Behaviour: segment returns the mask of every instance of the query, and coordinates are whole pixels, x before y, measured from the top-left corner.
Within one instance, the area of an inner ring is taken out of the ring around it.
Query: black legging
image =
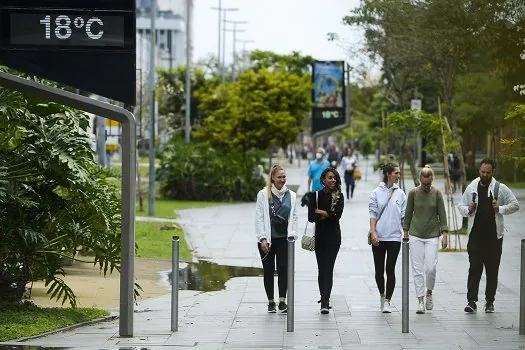
[[[270,250],[266,255],[261,248],[261,243],[258,243],[258,248],[261,258],[264,274],[264,285],[268,300],[274,300],[274,275],[276,268],[275,262],[277,265],[279,297],[284,298],[286,297],[287,287],[287,265],[288,255],[287,238],[281,239],[272,239]]]
[[[353,195],[355,187],[355,180],[353,175],[355,171],[351,170],[353,171],[345,171],[344,174],[344,179],[346,186],[346,198],[349,199],[349,198],[353,198]]]
[[[315,252],[317,261],[318,269],[318,282],[321,300],[325,301],[329,301],[332,289],[333,283],[333,272],[336,260],[337,255],[340,248],[340,244],[320,244],[318,239],[316,242]]]
[[[401,243],[396,241],[380,241],[378,246],[372,245],[372,250],[374,259],[375,271],[375,280],[380,294],[385,294],[385,299],[390,300],[393,294],[396,282],[395,273],[395,267],[401,245]],[[386,294],[385,291],[385,254],[386,256],[386,273],[387,277],[386,286]]]

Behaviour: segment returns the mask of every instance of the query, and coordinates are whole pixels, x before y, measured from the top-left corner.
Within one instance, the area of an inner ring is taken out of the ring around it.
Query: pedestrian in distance
[[[344,198],[341,192],[341,179],[335,168],[327,168],[322,173],[320,177],[323,189],[318,191],[309,193],[308,206],[308,221],[315,224],[315,251],[318,268],[318,285],[320,294],[321,314],[328,314],[330,306],[329,304],[333,283],[333,273],[336,260],[341,244],[341,237],[340,220],[344,206]]]
[[[263,266],[264,286],[268,302],[268,313],[276,313],[276,304],[274,300],[274,274],[277,269],[278,283],[279,301],[278,308],[281,313],[287,313],[286,295],[287,291],[287,278],[288,258],[287,237],[296,236],[297,226],[296,199],[296,193],[286,187],[286,173],[282,166],[276,164],[271,167],[268,179],[267,186],[258,192],[255,213],[255,229],[257,241],[257,246]]]
[[[400,176],[400,170],[399,165],[393,162],[389,162],[383,166],[382,170],[383,176],[383,180],[378,187],[374,189],[370,196],[369,203],[370,229],[370,244],[371,242],[375,269],[375,278],[380,297],[380,310],[384,313],[391,313],[391,300],[396,283],[395,268],[401,245],[403,233],[402,222],[405,216],[406,196],[402,189],[399,188],[398,183]],[[386,289],[385,286],[385,270],[386,272]]]
[[[442,193],[432,185],[434,177],[433,169],[428,165],[420,170],[420,185],[409,192],[403,224],[405,238],[410,237],[410,251],[414,285],[418,301],[417,314],[423,314],[428,310],[433,310],[433,291],[435,286],[440,236],[442,235],[441,246],[446,249],[448,242],[448,229],[446,212]]]
[[[463,309],[467,313],[476,313],[477,307],[479,285],[484,267],[486,276],[485,303],[485,313],[494,313],[494,304],[498,281],[498,275],[502,252],[502,247],[504,231],[504,215],[509,215],[519,210],[519,204],[515,196],[507,186],[497,181],[493,176],[495,164],[492,159],[486,158],[481,161],[479,169],[479,176],[468,185],[462,196],[458,208],[461,215],[469,218],[467,227],[468,239],[467,249],[469,258],[469,267],[467,285],[467,306]]]
[[[326,168],[330,167],[330,163],[324,158],[324,150],[322,147],[318,147],[316,155],[316,159],[312,161],[308,169],[308,191],[316,192],[322,190],[323,186],[321,182],[321,175]]]
[[[354,157],[353,150],[350,146],[347,150],[347,154],[342,158],[341,163],[341,167],[344,174],[344,179],[346,187],[346,196],[347,200],[353,197],[355,187],[355,183],[354,172],[357,166],[357,159]]]

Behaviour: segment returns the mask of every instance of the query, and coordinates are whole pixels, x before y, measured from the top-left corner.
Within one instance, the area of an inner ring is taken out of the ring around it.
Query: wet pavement
[[[483,302],[477,314],[465,314],[468,257],[465,252],[440,253],[433,310],[423,315],[416,315],[416,298],[410,276],[410,332],[401,333],[401,255],[396,268],[398,280],[393,298],[393,314],[379,313],[379,300],[374,278],[372,254],[365,240],[368,223],[368,196],[379,181],[379,175],[367,169],[366,178],[358,182],[354,198],[346,202],[342,220],[343,241],[335,268],[334,285],[331,301],[333,308],[329,315],[319,315],[317,280],[317,269],[314,253],[303,250],[296,243],[295,310],[294,332],[287,332],[287,316],[282,314],[267,314],[263,282],[257,271],[261,266],[257,252],[254,231],[254,202],[180,211],[179,222],[188,234],[188,240],[199,259],[225,266],[252,267],[255,276],[236,277],[227,281],[224,290],[205,292],[183,289],[179,291],[179,328],[177,332],[170,332],[170,295],[144,301],[137,306],[134,321],[134,337],[121,339],[118,335],[118,321],[103,322],[20,342],[5,343],[29,349],[34,346],[91,349],[159,349],[163,348],[184,349],[434,349],[525,349],[525,336],[519,336],[519,298],[520,240],[525,238],[524,201],[521,212],[505,217],[506,230],[494,315],[481,312]],[[287,169],[289,184],[299,185],[299,193],[304,193],[306,184],[306,162],[299,169],[296,164]],[[212,268],[205,279],[215,279],[221,287],[228,273],[220,277]],[[299,231],[303,231],[306,223],[306,208],[299,208]],[[517,198],[525,198],[525,190],[515,190]],[[480,300],[483,300],[484,277],[480,287]],[[435,181],[438,187],[443,188],[443,181]],[[466,237],[462,236],[462,244],[466,246]],[[454,198],[456,204],[459,200],[459,192]]]

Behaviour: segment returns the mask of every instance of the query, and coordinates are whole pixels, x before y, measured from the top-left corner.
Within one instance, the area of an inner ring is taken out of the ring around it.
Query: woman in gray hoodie
[[[397,183],[400,177],[400,169],[398,164],[390,162],[383,166],[383,180],[375,190],[371,193],[369,201],[370,231],[370,237],[375,267],[375,277],[380,296],[380,308],[382,313],[391,313],[391,307],[390,302],[395,286],[395,267],[401,244],[403,231],[402,222],[405,215],[406,200],[406,196],[402,189],[398,187]],[[386,289],[385,286],[385,270],[386,272]]]

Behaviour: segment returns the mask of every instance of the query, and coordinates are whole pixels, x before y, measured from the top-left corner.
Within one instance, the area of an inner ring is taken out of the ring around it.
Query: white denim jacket
[[[500,184],[497,201],[499,206],[499,213],[495,214],[496,228],[498,240],[504,236],[504,222],[503,215],[509,215],[519,210],[519,204],[515,196],[509,188],[501,182]],[[480,179],[479,177],[471,182],[467,187],[458,205],[458,209],[461,215],[468,218],[468,227],[467,231],[469,235],[472,229],[477,209],[469,215],[468,210],[468,204],[473,202],[473,193],[477,194],[477,190]],[[494,188],[496,181],[494,177],[493,177],[488,190],[488,195],[493,195]]]
[[[271,232],[270,213],[268,191],[266,187],[258,192],[255,213],[255,234],[258,242],[263,239],[266,239],[268,243],[271,243]],[[290,190],[291,208],[290,215],[288,219],[288,236],[293,236],[297,239],[297,220],[296,197],[296,193]]]

